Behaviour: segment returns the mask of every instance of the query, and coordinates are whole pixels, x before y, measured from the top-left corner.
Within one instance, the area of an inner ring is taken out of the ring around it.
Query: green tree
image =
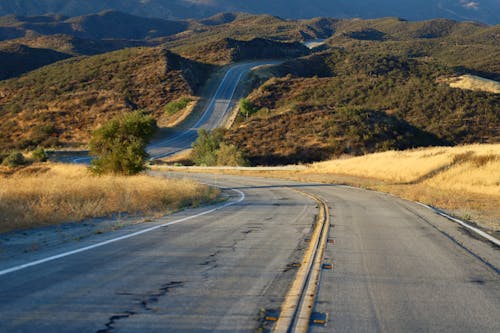
[[[223,129],[216,129],[211,132],[201,128],[198,132],[198,138],[193,144],[193,150],[191,154],[191,158],[196,165],[211,166],[221,165],[238,166],[248,165],[248,163],[241,152],[233,145],[227,144],[223,141],[225,130]]]
[[[4,158],[2,163],[4,166],[13,167],[11,168],[23,165],[26,163],[24,156],[19,152],[12,152],[5,158]]]
[[[90,169],[95,173],[100,174],[109,173],[129,175],[136,174],[146,169],[145,164],[148,155],[146,151],[146,146],[153,136],[156,129],[156,121],[150,116],[145,115],[142,111],[135,111],[135,112],[123,114],[114,118],[103,125],[93,133],[90,143],[90,154],[97,157],[91,163]]]
[[[239,104],[240,114],[242,114],[247,120],[248,118],[248,117],[257,111],[250,101],[246,98],[242,98],[241,100],[240,98]]]
[[[203,128],[198,131],[198,137],[196,141],[192,144],[193,150],[191,155],[193,162],[197,165],[213,166],[217,164],[217,157],[216,153],[220,146],[222,140],[223,134],[223,130],[219,129],[214,130],[213,132],[209,132]]]
[[[47,161],[49,157],[47,153],[42,147],[37,147],[32,153],[32,159],[37,162],[45,162]]]

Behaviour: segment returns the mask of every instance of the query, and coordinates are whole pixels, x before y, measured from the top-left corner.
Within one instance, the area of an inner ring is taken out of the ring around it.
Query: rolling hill
[[[2,135],[0,142],[1,149],[26,148],[40,145],[45,147],[67,145],[78,146],[87,142],[93,129],[117,114],[137,109],[143,109],[160,119],[164,114],[163,107],[169,102],[185,96],[192,96],[206,79],[212,67],[185,59],[160,47],[154,48],[132,48],[90,57],[71,58],[33,71],[19,78],[0,82],[0,131]]]
[[[21,37],[32,34],[43,35],[65,34],[81,38],[92,39],[121,39],[136,40],[151,39],[156,37],[172,35],[186,30],[189,26],[188,21],[177,21],[139,17],[120,12],[107,10],[94,14],[90,14],[69,18],[65,16],[57,15],[26,16],[12,15],[8,15],[0,18],[0,26],[5,30],[3,39],[10,39],[9,36]]]
[[[46,65],[55,62],[68,58],[69,55],[49,49],[37,48],[33,48],[20,44],[13,44],[4,47],[0,46],[0,63],[4,64],[8,64],[8,66],[0,66],[0,80],[15,76]]]
[[[0,131],[7,134],[2,137],[0,149],[86,145],[91,130],[117,113],[143,108],[158,119],[163,118],[166,104],[183,98],[196,99],[196,92],[216,66],[249,59],[272,58],[290,58],[285,63],[270,70],[264,69],[251,79],[254,89],[249,98],[255,112],[245,120],[242,116],[226,134],[226,139],[240,148],[254,164],[277,164],[315,161],[345,154],[356,155],[378,151],[433,145],[452,145],[477,142],[496,142],[500,140],[499,94],[451,88],[447,81],[459,75],[470,74],[498,81],[500,76],[499,26],[443,19],[415,22],[394,18],[364,20],[321,18],[302,20],[288,20],[273,16],[238,13],[223,13],[205,19],[181,21],[178,33],[162,20],[154,19],[136,30],[131,23],[129,31],[94,31],[92,21],[97,19],[105,26],[112,25],[115,17],[135,18],[112,11],[86,17],[70,18],[54,15],[25,18],[10,16],[0,18],[0,27],[25,30],[23,37],[2,41],[0,48],[23,54],[38,54],[37,59],[57,62],[0,83]],[[309,51],[298,42],[315,38],[326,38],[326,44]],[[53,34],[49,26],[72,27],[74,34]],[[27,70],[47,63],[22,64]],[[139,45],[162,45],[151,47],[125,48]],[[161,32],[150,27],[166,27]],[[37,31],[28,29],[33,24],[37,25]],[[73,58],[60,61],[56,56]],[[148,19],[136,18],[140,23]]]
[[[57,13],[72,16],[82,15],[101,11],[107,9],[112,9],[143,16],[166,18],[197,18],[210,16],[218,12],[241,11],[259,14],[268,14],[290,18],[308,18],[320,16],[339,17],[347,18],[352,17],[370,18],[388,16],[396,16],[411,20],[421,20],[442,17],[460,20],[472,20],[497,25],[500,21],[500,4],[495,0],[472,1],[468,0],[444,0],[438,1],[430,0],[408,1],[386,0],[372,0],[368,1],[356,0],[347,1],[339,0],[326,1],[322,0],[255,0],[251,1],[237,0],[153,0],[146,1],[138,0],[88,0],[84,2],[77,0],[5,0],[0,3],[0,14],[37,15],[49,13]]]

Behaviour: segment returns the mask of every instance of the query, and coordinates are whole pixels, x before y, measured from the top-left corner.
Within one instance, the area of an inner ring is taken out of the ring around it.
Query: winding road
[[[183,124],[183,127],[187,127],[188,129],[174,133],[163,139],[157,140],[148,145],[147,151],[151,159],[156,159],[169,156],[189,148],[196,139],[198,130],[203,129],[212,130],[223,125],[228,118],[232,110],[238,101],[234,97],[241,80],[254,68],[260,66],[278,64],[280,60],[260,60],[262,61],[245,62],[232,65],[226,71],[213,95],[209,99],[203,112],[199,119],[192,120],[188,123]],[[89,164],[93,157],[85,156],[79,155],[60,158],[60,161],[85,164]]]
[[[187,177],[222,188],[227,201],[211,206],[189,209],[144,223],[131,224],[110,232],[98,232],[75,238],[60,228],[0,236],[0,332],[138,332],[194,333],[199,332],[254,332],[278,328],[283,308],[290,308],[287,299],[299,299],[297,306],[304,308],[305,289],[293,289],[301,272],[306,272],[304,285],[317,285],[312,308],[314,318],[327,318],[326,324],[310,324],[302,330],[293,326],[301,317],[301,311],[291,311],[292,324],[276,331],[288,332],[500,332],[500,247],[471,233],[460,225],[423,206],[388,195],[344,186],[304,183],[260,178],[191,173],[187,174],[155,171],[157,177]],[[239,82],[252,68],[270,62],[255,62],[235,65],[229,68],[200,118],[187,126],[187,130],[151,144],[147,149],[153,158],[164,157],[190,147],[200,128],[213,129],[223,123],[235,101],[233,97]],[[320,208],[314,198],[320,198],[329,218],[321,232],[323,242],[313,243]],[[332,265],[321,268],[317,281],[303,267],[312,248],[315,252],[315,262]],[[22,240],[31,234],[38,234],[39,241],[27,245]],[[79,157],[75,162],[88,162],[89,157]]]
[[[325,246],[325,261],[333,263],[333,270],[322,270],[314,311],[328,314],[328,325],[310,326],[311,332],[500,332],[500,309],[499,248],[466,232],[457,224],[419,205],[384,194],[342,186],[303,183],[247,177],[194,174],[174,174],[225,187],[228,202],[211,207],[202,207],[177,213],[150,223],[132,225],[116,231],[83,239],[43,245],[37,250],[21,251],[0,261],[0,332],[254,332],[264,325],[261,309],[280,309],[298,268],[291,264],[301,262],[311,234],[318,209],[315,202],[303,193],[319,195],[330,208],[331,227],[329,237],[334,241]],[[155,172],[158,177],[166,176],[165,172]]]
[[[233,97],[240,82],[253,68],[264,65],[270,65],[279,63],[279,61],[257,61],[255,62],[242,63],[231,66],[226,72],[214,94],[207,103],[207,105],[200,118],[189,124],[190,129],[175,134],[168,138],[154,142],[148,146],[148,152],[152,159],[165,157],[190,148],[192,143],[197,139],[197,129],[203,129],[212,130],[222,125],[227,119],[230,112],[237,102]]]

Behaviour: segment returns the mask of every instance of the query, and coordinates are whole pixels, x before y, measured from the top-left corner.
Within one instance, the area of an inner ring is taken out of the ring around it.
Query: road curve
[[[59,259],[0,276],[0,332],[255,332],[259,325],[259,308],[279,308],[296,272],[287,268],[287,264],[300,261],[317,211],[316,204],[292,188],[321,196],[330,206],[332,227],[330,235],[336,241],[326,247],[326,259],[334,263],[334,270],[323,270],[315,311],[329,313],[327,327],[313,326],[310,332],[500,332],[500,308],[499,249],[466,233],[454,223],[421,206],[380,193],[332,185],[299,183],[248,177],[190,174],[196,180],[230,187],[245,193],[245,200],[211,213]],[[148,224],[133,226],[113,233],[25,253],[0,261],[0,270],[98,242],[107,237],[114,237],[152,227]],[[207,207],[175,214],[157,223],[164,223],[202,212]]]
[[[132,226],[111,234],[94,235],[87,239],[48,246],[36,251],[29,251],[0,261],[0,271],[72,251],[77,253],[0,275],[0,332],[240,332],[255,332],[259,324],[258,319],[260,308],[279,307],[294,276],[294,271],[286,268],[289,263],[299,261],[302,256],[303,240],[311,231],[317,209],[314,201],[286,188],[244,188],[245,200],[201,216],[175,224],[140,233],[143,228],[152,228],[150,224]],[[199,208],[172,215],[158,223],[164,224],[210,208]],[[138,235],[110,243],[108,238],[115,238],[132,233]],[[234,197],[231,201],[238,201],[240,196],[229,190]],[[80,248],[90,248],[81,253]],[[109,242],[97,247],[92,245]]]

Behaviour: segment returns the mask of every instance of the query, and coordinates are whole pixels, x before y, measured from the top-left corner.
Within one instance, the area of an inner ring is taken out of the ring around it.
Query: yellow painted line
[[[329,214],[327,205],[324,201],[317,197],[301,191],[297,191],[316,201],[320,209],[316,224],[302,263],[282,306],[280,316],[273,331],[279,333],[298,332],[307,332],[311,318],[312,310],[319,280],[319,274],[321,270],[321,263],[329,229]],[[295,327],[290,330],[297,311],[297,319]],[[306,286],[307,277],[310,271],[312,275]],[[300,309],[298,309],[300,303]]]

